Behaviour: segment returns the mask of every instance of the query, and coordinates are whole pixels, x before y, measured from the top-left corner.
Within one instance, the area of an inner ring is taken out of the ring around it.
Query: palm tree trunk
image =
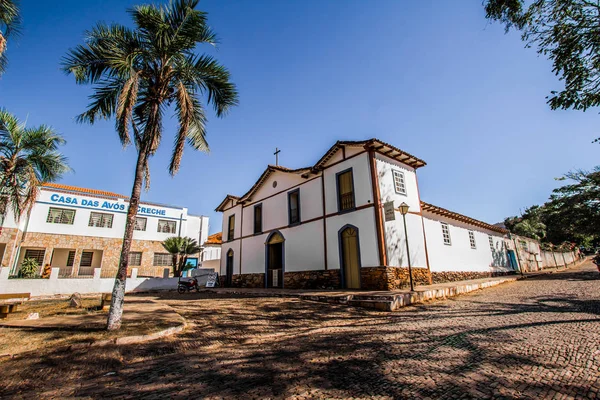
[[[172,256],[173,272],[173,276],[175,277],[179,277],[178,271],[179,255],[177,254],[173,254]]]
[[[119,266],[112,294],[111,304],[108,317],[107,326],[107,330],[116,330],[120,329],[123,310],[128,264],[128,257],[131,246],[137,212],[139,204],[142,187],[145,168],[148,156],[147,152],[144,146],[140,146],[136,167],[134,182],[130,199],[122,248]]]

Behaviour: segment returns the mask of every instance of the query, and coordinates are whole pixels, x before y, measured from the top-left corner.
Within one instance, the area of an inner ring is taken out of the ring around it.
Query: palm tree
[[[166,251],[172,255],[173,271],[175,277],[179,277],[184,268],[187,264],[188,256],[199,253],[201,248],[195,239],[188,237],[178,237],[171,237],[164,240],[162,244]]]
[[[64,70],[75,77],[77,84],[94,84],[94,89],[88,109],[78,117],[79,121],[93,124],[97,119],[115,117],[116,130],[123,146],[134,143],[137,150],[137,160],[119,267],[115,281],[107,325],[108,331],[120,328],[129,253],[143,181],[148,189],[149,175],[148,160],[158,149],[163,133],[163,117],[171,104],[178,122],[169,169],[171,176],[178,171],[186,142],[195,150],[208,151],[205,124],[207,120],[202,98],[212,105],[218,117],[224,116],[229,109],[237,104],[237,91],[228,71],[211,56],[194,54],[199,44],[216,44],[215,33],[207,26],[207,13],[195,9],[199,0],[173,0],[166,6],[145,5],[135,7],[129,11],[134,23],[134,30],[124,26],[99,24],[86,34],[86,43],[70,50],[63,62]]]
[[[5,55],[5,51],[7,46],[7,38],[12,34],[18,33],[21,20],[17,2],[10,0],[0,0],[0,75],[3,73],[6,67],[7,60]]]
[[[58,180],[62,175],[70,170],[66,159],[58,150],[59,145],[65,144],[65,140],[50,127],[43,125],[36,127],[28,128],[13,115],[3,109],[0,109],[0,217],[4,218],[7,208],[11,208],[17,221],[24,211],[28,211],[35,201],[38,194],[38,188],[46,182],[52,182]]]

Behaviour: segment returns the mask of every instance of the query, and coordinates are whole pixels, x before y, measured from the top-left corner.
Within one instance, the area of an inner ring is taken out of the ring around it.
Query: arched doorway
[[[345,225],[339,232],[340,260],[342,283],[344,288],[354,289],[358,289],[361,287],[360,280],[360,254],[358,230],[355,226],[349,225]]]
[[[276,231],[270,234],[265,244],[266,248],[266,277],[265,284],[267,288],[283,288],[283,281],[285,265],[284,250],[285,239],[280,232]]]
[[[227,287],[231,287],[232,285],[233,266],[234,262],[234,253],[232,249],[229,249],[226,256],[226,275],[225,286]]]

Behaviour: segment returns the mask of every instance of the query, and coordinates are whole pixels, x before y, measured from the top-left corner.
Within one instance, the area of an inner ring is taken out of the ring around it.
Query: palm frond
[[[45,125],[28,129],[13,115],[4,110],[0,110],[0,151],[2,155],[0,159],[0,196],[4,205],[9,204],[16,216],[20,217],[23,211],[29,209],[37,197],[39,185],[45,182],[56,181],[64,174],[70,170],[67,159],[58,151],[60,145],[64,144],[65,140],[50,127]]]
[[[121,142],[124,146],[128,145],[131,141],[129,132],[129,128],[133,121],[133,110],[137,100],[139,85],[139,73],[134,71],[129,78],[124,84],[119,95],[116,113],[116,129],[119,135]]]
[[[209,55],[194,56],[186,57],[185,63],[177,65],[176,74],[183,80],[188,83],[193,84],[200,88],[202,92],[206,92],[208,103],[212,104],[218,117],[227,113],[229,109],[238,104],[238,93],[236,87],[230,80],[230,74],[228,70]]]

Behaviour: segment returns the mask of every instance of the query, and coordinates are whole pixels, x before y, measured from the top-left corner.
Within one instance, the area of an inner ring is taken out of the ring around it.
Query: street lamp
[[[411,263],[407,231],[406,219],[405,217],[408,212],[409,208],[409,205],[404,202],[402,202],[399,207],[399,210],[403,217],[405,236],[406,247],[408,263],[409,273],[409,280],[410,284],[411,292],[414,291],[414,287],[413,283]]]

